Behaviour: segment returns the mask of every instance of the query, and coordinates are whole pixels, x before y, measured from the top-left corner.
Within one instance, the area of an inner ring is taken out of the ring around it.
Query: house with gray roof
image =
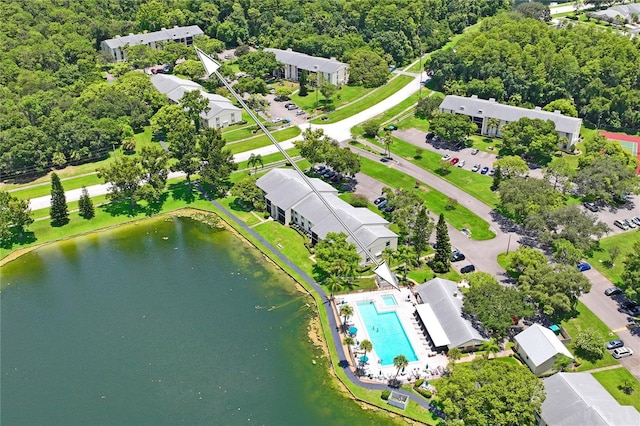
[[[597,19],[615,23],[632,23],[635,16],[636,20],[640,14],[640,3],[631,3],[624,5],[618,5],[602,10],[597,10],[587,13],[588,16]]]
[[[176,26],[169,29],[163,28],[159,31],[139,34],[130,33],[127,37],[118,35],[114,38],[101,41],[101,49],[109,54],[117,63],[126,60],[125,46],[130,46],[143,44],[153,48],[159,48],[161,43],[165,43],[171,41],[184,44],[191,47],[196,36],[202,35],[205,33],[196,25],[182,27]]]
[[[151,77],[151,82],[159,92],[166,95],[172,103],[179,104],[181,99],[186,92],[197,90],[201,92],[202,96],[210,101],[208,102],[209,111],[205,111],[200,114],[201,122],[203,127],[217,128],[226,127],[242,120],[241,109],[237,107],[228,99],[220,95],[205,92],[201,85],[192,81],[180,78],[174,75],[160,74],[156,74]]]
[[[272,218],[285,225],[295,226],[310,236],[312,244],[324,239],[329,232],[345,232],[343,227],[327,209],[324,204],[295,170],[287,169],[274,169],[257,180],[257,186],[264,191],[267,210]],[[398,236],[389,229],[389,222],[377,214],[366,208],[360,208],[354,207],[338,197],[338,191],[333,187],[320,179],[310,178],[311,184],[318,190],[321,195],[338,214],[346,225],[374,257],[379,258],[385,248],[396,249]],[[371,261],[367,254],[358,247],[358,252],[364,264]],[[349,235],[347,241],[354,242]]]
[[[416,307],[417,312],[426,328],[431,341],[436,348],[449,350],[456,347],[463,351],[471,351],[476,350],[489,339],[480,333],[469,320],[462,315],[463,295],[456,282],[440,278],[435,278],[414,288],[414,292],[419,303]]]
[[[476,124],[481,135],[501,136],[500,128],[504,125],[517,121],[525,116],[531,119],[550,120],[554,122],[556,130],[560,138],[565,138],[568,142],[560,148],[567,149],[579,142],[582,119],[566,116],[557,111],[552,112],[544,111],[539,107],[530,109],[497,103],[493,97],[487,100],[479,98],[475,95],[468,97],[453,95],[447,95],[439,107],[440,112],[447,113],[466,115]],[[500,123],[496,126],[490,126],[489,119],[497,119]]]
[[[285,50],[272,48],[265,48],[264,51],[274,53],[277,61],[281,63],[283,67],[276,71],[277,75],[282,78],[293,81],[298,81],[300,77],[300,71],[305,70],[311,73],[319,73],[321,79],[335,85],[340,85],[348,83],[348,64],[338,61],[334,58],[329,59],[320,57],[316,57],[293,51],[290,49]]]
[[[515,344],[514,349],[531,370],[537,376],[548,374],[553,372],[553,366],[560,355],[565,355],[573,360],[573,356],[551,329],[538,324],[534,324],[515,336],[514,339]]]
[[[640,425],[640,413],[632,406],[621,406],[590,373],[558,373],[543,380],[546,394],[546,398],[537,417],[539,426],[573,426],[578,425],[605,426]]]

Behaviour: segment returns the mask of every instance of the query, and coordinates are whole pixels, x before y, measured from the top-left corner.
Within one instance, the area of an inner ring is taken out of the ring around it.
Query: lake
[[[310,343],[308,333],[309,321],[318,315],[309,306],[312,298],[297,291],[292,280],[229,231],[212,228],[188,218],[163,217],[50,245],[25,255],[2,268],[1,319],[1,425],[158,425],[162,424],[283,425],[333,425],[390,424],[388,414],[365,410],[341,393],[327,372],[328,364],[320,349]]]

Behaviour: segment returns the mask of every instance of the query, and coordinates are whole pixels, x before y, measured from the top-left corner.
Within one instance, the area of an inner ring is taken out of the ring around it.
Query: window
[[[220,118],[218,117],[216,117],[215,122],[216,123],[215,126],[217,128],[221,127],[220,126]]]
[[[231,116],[231,121],[233,124],[236,120],[235,119],[235,113],[232,113]]]
[[[385,245],[386,247],[390,247],[390,241],[387,241]]]

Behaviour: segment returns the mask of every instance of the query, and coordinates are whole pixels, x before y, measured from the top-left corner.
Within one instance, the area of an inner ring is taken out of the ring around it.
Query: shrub
[[[361,194],[354,194],[351,198],[350,203],[352,206],[357,207],[365,207],[368,205],[368,201],[367,197]]]
[[[593,360],[601,359],[605,355],[604,343],[604,339],[598,334],[596,330],[589,328],[577,334],[574,343],[576,348],[586,359]]]
[[[388,400],[389,397],[391,392],[388,390],[383,390],[381,394],[381,398],[384,400]]]
[[[432,398],[433,395],[431,391],[424,389],[420,388],[417,388],[416,391],[422,396],[428,399]]]
[[[423,378],[419,378],[419,380],[418,378],[414,384],[414,388],[418,388],[424,383],[424,379]]]

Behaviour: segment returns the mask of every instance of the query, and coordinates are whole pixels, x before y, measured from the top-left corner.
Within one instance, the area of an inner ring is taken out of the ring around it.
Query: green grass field
[[[401,88],[413,81],[412,77],[404,75],[400,75],[391,80],[385,85],[373,91],[365,97],[348,105],[343,108],[324,114],[326,119],[320,118],[312,120],[312,123],[319,124],[328,124],[337,122],[354,115],[382,101],[395,93]]]
[[[581,302],[578,302],[577,309],[578,313],[575,318],[563,321],[562,325],[574,341],[577,334],[589,328],[594,329],[602,338],[604,342],[618,338],[618,336],[614,333],[592,312]],[[617,362],[607,351],[600,360],[590,361],[582,358],[582,365],[576,370],[583,371],[609,366],[617,364]],[[568,345],[570,351],[575,357],[576,351],[573,342]]]
[[[226,145],[233,155],[270,145],[271,141],[266,135],[262,134],[263,135],[233,143]],[[279,142],[294,138],[301,134],[300,128],[296,126],[292,126],[276,131],[272,133],[273,137]]]
[[[358,86],[341,85],[331,99],[331,101],[328,105],[334,109],[340,108],[349,103],[356,101],[374,90]],[[291,102],[292,102],[305,111],[310,112],[314,110],[316,105],[316,91],[310,88],[307,96],[302,97],[297,93],[290,96]],[[319,107],[327,107],[327,102],[319,91],[317,98]]]
[[[587,261],[615,285],[621,284],[622,280],[621,276],[625,267],[623,263],[627,255],[631,253],[632,247],[636,242],[640,242],[640,229],[629,231],[614,236],[602,238],[599,243],[599,248],[591,253],[587,258]],[[616,259],[613,267],[609,266],[611,258],[608,250],[614,246],[619,247],[620,253]]]
[[[640,399],[639,395],[640,391],[640,383],[625,367],[593,373],[591,374],[621,405],[629,405],[634,407],[640,411]],[[634,392],[630,395],[623,392],[619,387],[624,381],[628,381],[634,384],[635,388]]]
[[[469,228],[472,232],[471,238],[477,240],[486,240],[494,238],[495,234],[489,229],[489,224],[485,221],[463,206],[457,205],[453,210],[447,210],[447,206],[449,199],[444,195],[423,183],[417,192],[420,197],[424,200],[429,210],[436,214],[443,213],[447,221],[453,226],[458,229]],[[402,188],[405,190],[411,190],[415,189],[415,179],[405,174],[383,164],[363,158],[361,158],[361,171],[366,174],[376,179],[393,188]]]
[[[381,124],[390,123],[394,123],[399,128],[404,128],[413,127],[404,124],[406,119],[399,119],[407,115],[413,118],[413,112],[415,104],[419,101],[419,93],[415,93],[397,105],[381,114],[380,114],[371,119],[380,122]],[[352,127],[351,132],[354,137],[362,135],[364,131],[361,124],[356,126]],[[423,90],[423,97],[425,93],[428,89]]]

